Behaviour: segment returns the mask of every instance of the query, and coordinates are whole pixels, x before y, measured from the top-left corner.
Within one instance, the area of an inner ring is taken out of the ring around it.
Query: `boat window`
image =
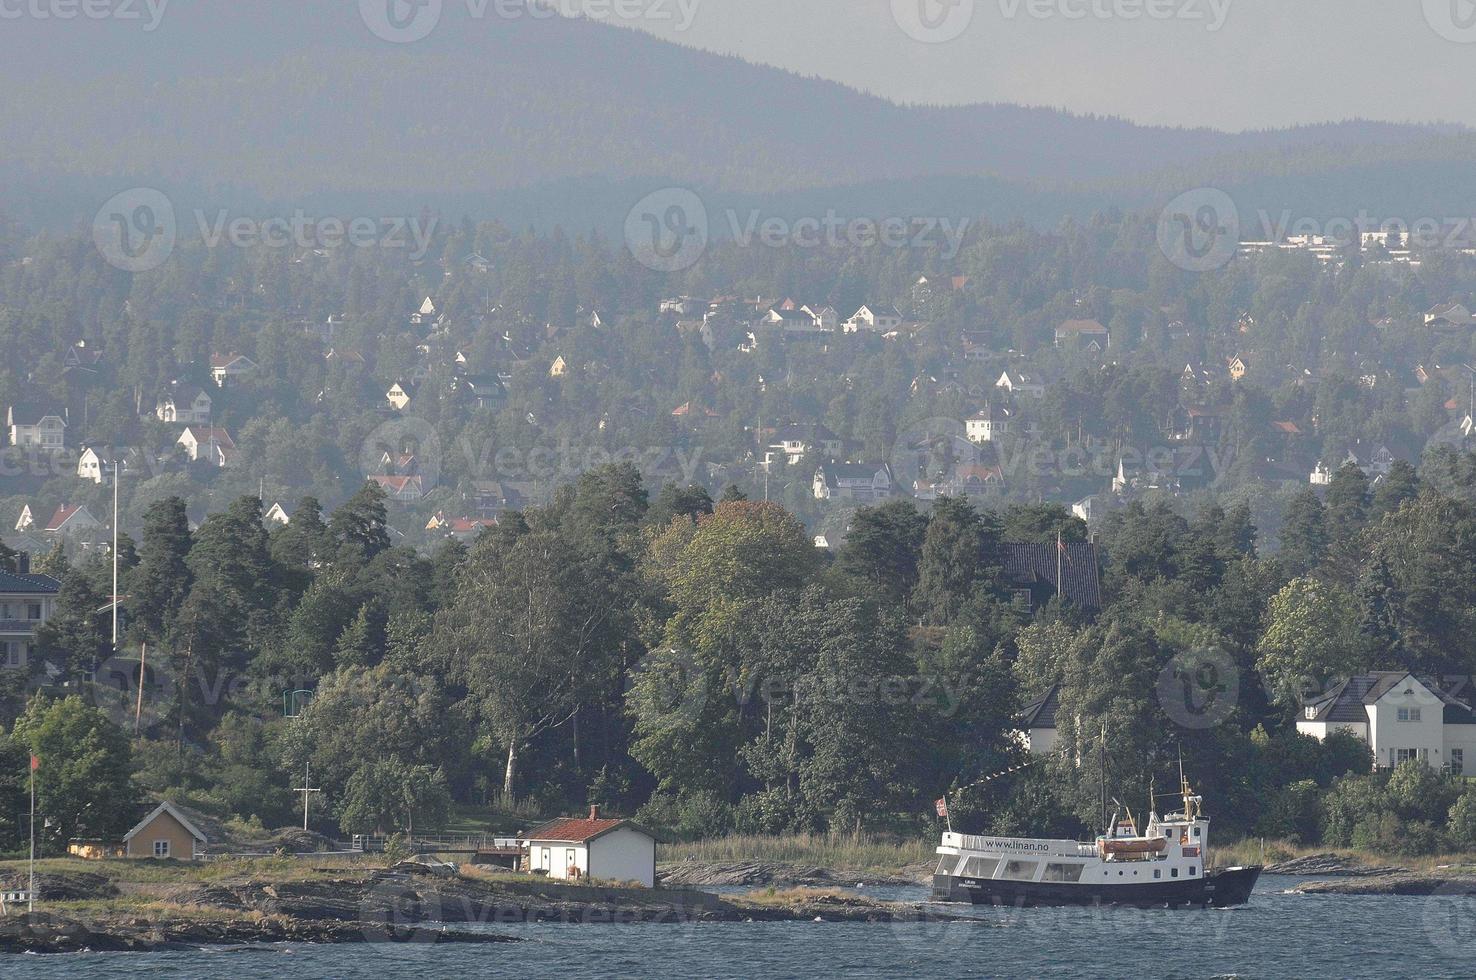
[[[1179,872],[1178,868],[1171,868],[1171,877],[1175,878],[1179,877]]]
[[[941,875],[948,875],[952,873],[957,865],[959,858],[957,855],[945,855],[941,858],[935,873]]]
[[[1003,877],[1008,879],[1023,880],[1033,880],[1035,874],[1040,862],[1036,861],[1008,861]]]
[[[1202,828],[1196,825],[1193,830],[1193,836],[1200,837]]]
[[[1189,871],[1189,875],[1193,876],[1197,874],[1197,866],[1190,866]]]
[[[1154,869],[1154,878],[1157,879],[1161,878],[1161,869]]]
[[[992,878],[999,863],[999,859],[971,856],[966,861],[962,874],[962,876],[985,879]]]
[[[1073,863],[1047,863],[1041,881],[1074,882],[1080,881],[1084,865]]]

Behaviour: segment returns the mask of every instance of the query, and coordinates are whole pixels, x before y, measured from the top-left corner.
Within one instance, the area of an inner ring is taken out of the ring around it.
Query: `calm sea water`
[[[1296,879],[1264,878],[1251,908],[1219,911],[1053,910],[979,910],[967,923],[859,924],[791,923],[607,926],[549,924],[488,927],[529,941],[480,947],[409,942],[327,947],[281,947],[196,953],[98,954],[0,959],[0,978],[232,978],[236,980],[297,980],[301,978],[572,977],[706,978],[921,977],[1365,977],[1468,978],[1476,976],[1476,898],[1304,897],[1284,893]],[[892,889],[871,894],[920,900],[923,890]]]

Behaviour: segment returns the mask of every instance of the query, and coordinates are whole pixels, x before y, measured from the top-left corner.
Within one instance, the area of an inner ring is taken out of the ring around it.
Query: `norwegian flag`
[[[938,817],[945,818],[949,816],[949,811],[946,797],[935,800],[935,807]]]

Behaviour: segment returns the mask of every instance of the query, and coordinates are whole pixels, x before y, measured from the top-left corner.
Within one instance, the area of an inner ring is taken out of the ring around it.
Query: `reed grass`
[[[922,839],[901,839],[860,833],[853,834],[734,835],[685,843],[662,844],[658,848],[658,862],[689,861],[708,864],[768,862],[810,866],[834,870],[852,870],[898,874],[910,866],[933,862],[936,844]]]

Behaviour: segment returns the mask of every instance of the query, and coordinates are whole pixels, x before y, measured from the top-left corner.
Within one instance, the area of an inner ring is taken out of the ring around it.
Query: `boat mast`
[[[1106,749],[1106,729],[1104,720],[1102,724],[1101,739],[1099,750],[1099,787],[1103,834],[1109,833],[1110,829],[1109,825],[1107,792],[1106,785],[1106,766],[1107,762]]]

